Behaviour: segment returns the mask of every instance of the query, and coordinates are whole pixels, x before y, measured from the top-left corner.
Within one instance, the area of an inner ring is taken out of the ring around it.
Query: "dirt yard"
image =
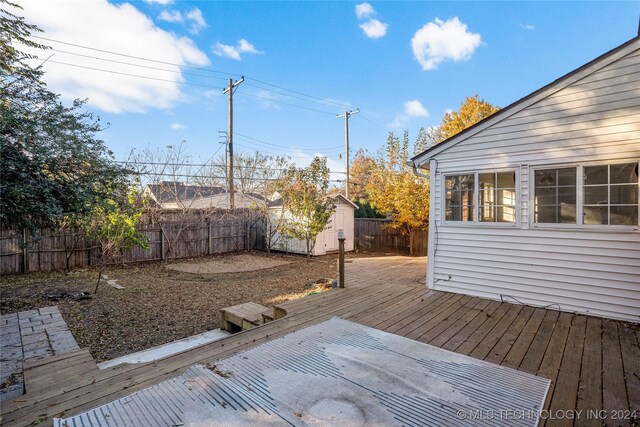
[[[165,264],[157,263],[107,269],[105,274],[125,289],[116,289],[102,281],[98,293],[90,299],[78,300],[63,299],[55,302],[45,298],[45,294],[68,292],[93,292],[98,274],[94,269],[70,273],[35,273],[27,275],[5,276],[0,278],[0,314],[4,314],[57,304],[80,346],[88,348],[96,361],[103,361],[210,330],[219,328],[218,313],[221,308],[251,301],[268,306],[299,298],[312,291],[311,286],[314,282],[336,276],[336,256],[324,256],[309,260],[300,256],[273,255],[268,259],[261,253],[241,254],[208,257]]]

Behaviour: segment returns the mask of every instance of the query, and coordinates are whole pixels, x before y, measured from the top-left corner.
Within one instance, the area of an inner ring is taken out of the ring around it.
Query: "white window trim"
[[[604,161],[596,161],[577,163],[570,163],[530,166],[529,171],[529,226],[533,228],[548,229],[582,230],[603,231],[633,231],[640,230],[640,214],[638,224],[632,225],[584,224],[584,166],[590,166],[609,165],[633,163],[633,160],[628,159],[626,160]],[[542,170],[569,168],[576,167],[576,224],[560,223],[535,223],[535,171]],[[638,187],[639,201],[640,199],[640,175],[639,173]]]
[[[501,228],[519,228],[521,225],[521,188],[520,171],[519,167],[508,167],[506,168],[494,168],[469,171],[441,173],[440,184],[440,220],[439,224],[443,226],[468,227]],[[489,222],[479,221],[479,174],[486,173],[499,173],[502,172],[515,172],[515,189],[516,193],[515,210],[515,222]],[[460,175],[474,175],[474,198],[473,202],[474,212],[474,217],[473,221],[456,221],[446,220],[446,178]]]

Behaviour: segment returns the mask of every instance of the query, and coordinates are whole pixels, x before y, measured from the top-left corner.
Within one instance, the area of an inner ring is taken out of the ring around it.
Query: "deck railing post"
[[[344,263],[345,265],[344,251],[345,237],[343,229],[339,229],[337,235],[339,243],[339,288],[344,288],[345,278],[345,268]]]

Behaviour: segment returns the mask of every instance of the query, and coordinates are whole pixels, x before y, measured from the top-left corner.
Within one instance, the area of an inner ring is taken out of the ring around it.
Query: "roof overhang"
[[[423,152],[415,156],[408,161],[409,166],[413,167],[415,172],[419,169],[429,170],[430,160],[446,150],[507,118],[574,83],[579,80],[593,73],[635,50],[640,49],[640,36],[636,36],[630,40],[598,57],[577,69],[572,71],[538,90],[518,100],[490,116],[473,125],[450,138],[430,147]]]

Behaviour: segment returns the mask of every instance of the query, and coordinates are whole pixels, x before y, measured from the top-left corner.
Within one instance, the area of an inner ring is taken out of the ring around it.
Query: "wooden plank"
[[[491,301],[490,303],[481,315],[477,316],[448,341],[441,346],[443,348],[452,351],[454,351],[464,343],[470,339],[470,338],[488,319],[497,317],[500,318],[505,314],[509,306],[508,304],[502,304],[497,301]]]
[[[395,333],[413,339],[417,336],[421,335],[436,324],[456,312],[474,297],[464,295],[447,306],[440,306],[438,310],[431,311],[399,329],[397,329]]]
[[[566,344],[567,351],[564,351],[560,368],[549,409],[551,414],[562,413],[558,411],[573,411],[576,407],[582,355],[585,337],[586,320],[586,316],[575,316],[570,329]],[[567,417],[554,420],[553,426],[573,426],[574,419]]]
[[[464,305],[456,311],[448,315],[443,319],[432,319],[430,322],[415,330],[410,334],[407,335],[408,338],[416,339],[422,342],[428,343],[447,329],[460,319],[471,312],[470,317],[475,315],[479,312],[474,308],[478,305],[483,303],[483,300],[476,298],[470,298]]]
[[[551,383],[545,402],[544,409],[548,409],[554,390],[556,381],[566,346],[567,338],[571,324],[572,319],[574,315],[566,313],[560,313],[559,317],[551,337],[538,371],[537,375],[550,379]]]
[[[560,312],[553,310],[546,310],[544,318],[537,332],[518,369],[534,374],[537,373],[544,356],[559,317]]]
[[[481,299],[474,307],[470,309],[460,318],[446,328],[445,330],[435,337],[426,342],[432,345],[441,347],[467,325],[479,316],[486,319],[485,309],[494,301],[483,299]]]
[[[519,335],[513,342],[504,359],[499,362],[497,362],[497,355],[495,358],[497,363],[501,363],[503,365],[517,369],[522,361],[540,327],[546,313],[546,310],[541,308],[536,308]]]
[[[603,350],[602,360],[603,368],[603,378],[602,376],[603,388],[602,392],[603,400],[603,410],[610,414],[614,411],[628,410],[629,408],[625,384],[624,373],[618,327],[618,323],[614,321],[604,319],[603,324],[602,344]]]
[[[600,411],[602,407],[602,322],[600,318],[592,317],[587,318],[586,332],[582,359],[582,363],[578,393],[577,410],[582,411],[586,414],[590,411]],[[595,416],[586,416],[580,418],[580,424],[586,426],[602,426],[602,421]]]
[[[637,411],[636,416],[640,420],[640,342],[638,341],[634,332],[629,326],[619,323],[618,328],[619,332],[626,384],[628,395],[629,406],[631,411]]]
[[[413,307],[408,307],[395,315],[386,319],[380,318],[380,321],[375,324],[376,328],[390,332],[394,332],[390,328],[403,324],[409,323],[408,318],[415,316],[419,313],[425,313],[435,309],[435,308],[447,303],[450,300],[456,296],[456,294],[441,292],[436,292],[436,296],[427,298],[424,304],[420,306],[417,310]]]
[[[511,305],[504,317],[498,322],[495,325],[483,338],[481,342],[468,354],[479,359],[484,359],[498,342],[502,336],[511,324],[517,317],[523,307],[518,305]]]
[[[492,316],[488,318],[458,347],[454,350],[458,353],[469,355],[474,350],[491,331],[512,309],[512,305],[507,303],[501,303]]]

